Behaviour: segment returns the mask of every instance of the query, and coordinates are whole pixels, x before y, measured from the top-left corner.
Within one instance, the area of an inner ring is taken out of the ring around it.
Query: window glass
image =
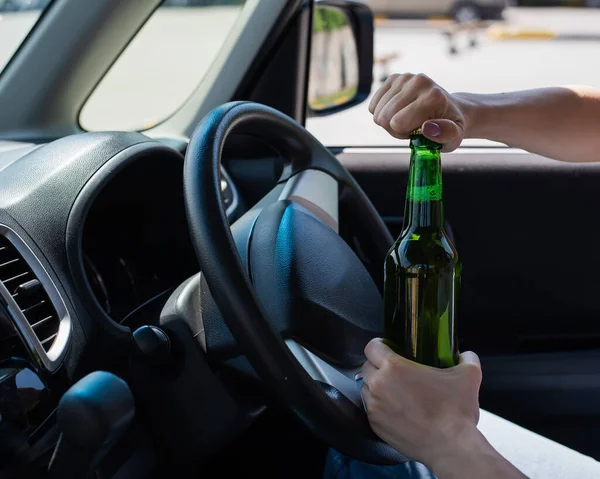
[[[81,126],[87,130],[142,130],[150,128],[165,120],[183,104],[198,86],[219,54],[242,10],[245,0],[167,0],[153,14],[98,85],[82,110],[80,117]]]
[[[51,0],[0,0],[0,73],[1,73],[23,41],[39,19],[43,11],[49,4]]]
[[[390,73],[400,72],[425,73],[449,92],[466,91],[480,93],[493,93],[564,84],[587,84],[600,87],[600,0],[476,0],[469,2],[450,0],[365,0],[375,13],[375,54],[373,94]],[[315,117],[307,119],[307,128],[327,146],[371,146],[403,144],[375,125],[367,109],[368,100],[354,108],[324,117]],[[485,140],[467,140],[466,145],[489,145]]]

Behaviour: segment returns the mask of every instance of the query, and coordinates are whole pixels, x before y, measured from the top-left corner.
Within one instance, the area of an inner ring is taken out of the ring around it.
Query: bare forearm
[[[600,161],[600,89],[581,86],[545,88],[510,93],[482,95],[483,94],[458,93],[453,95],[465,108],[467,118],[465,138],[483,138],[496,141],[558,160],[575,162]]]
[[[438,479],[527,479],[527,477],[497,452],[479,431],[476,431],[467,438],[457,437],[455,448],[446,455],[442,454],[437,457],[435,464],[429,465]]]

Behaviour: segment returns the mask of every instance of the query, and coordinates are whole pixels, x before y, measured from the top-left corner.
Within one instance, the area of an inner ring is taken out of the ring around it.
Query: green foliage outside
[[[314,11],[313,26],[313,31],[315,32],[330,31],[338,29],[348,24],[348,20],[344,14],[337,10],[329,8],[316,7]]]

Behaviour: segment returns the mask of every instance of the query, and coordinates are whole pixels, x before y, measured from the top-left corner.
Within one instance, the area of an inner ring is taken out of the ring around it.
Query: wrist
[[[456,434],[450,442],[446,442],[446,446],[440,450],[435,451],[435,457],[426,464],[434,473],[438,478],[447,479],[452,479],[459,476],[457,473],[462,473],[465,465],[473,463],[475,458],[488,454],[491,447],[485,438],[475,426]]]
[[[427,461],[427,465],[435,474],[437,478],[452,464],[463,461],[475,450],[481,449],[481,442],[486,440],[475,426],[470,427],[456,434],[452,437],[448,437],[443,443],[443,447],[439,448],[432,452],[434,456],[431,460]]]
[[[426,464],[439,479],[479,479],[484,476],[490,479],[527,479],[524,475],[493,448],[487,440],[475,426],[471,426],[470,428],[456,435],[448,446],[437,452],[434,459]]]
[[[489,123],[488,115],[488,111],[481,95],[469,93],[454,93],[452,95],[464,117],[465,121],[465,131],[464,138],[483,138],[484,133],[482,132],[480,127]]]

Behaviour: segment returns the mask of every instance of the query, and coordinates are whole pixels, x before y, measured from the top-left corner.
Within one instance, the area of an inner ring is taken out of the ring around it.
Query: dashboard
[[[186,220],[183,191],[183,146],[156,141],[137,133],[83,133],[41,145],[0,142],[0,395],[0,477],[31,477],[22,471],[46,469],[57,442],[56,405],[69,386],[88,372],[100,369],[114,370],[125,374],[131,334],[138,326],[155,323],[174,290],[199,271]],[[230,176],[223,169],[221,181],[223,202],[230,219],[240,216],[243,203]],[[136,429],[138,440],[126,442],[117,459],[109,459],[108,469],[115,471],[136,455],[128,447],[137,448],[147,435]]]

